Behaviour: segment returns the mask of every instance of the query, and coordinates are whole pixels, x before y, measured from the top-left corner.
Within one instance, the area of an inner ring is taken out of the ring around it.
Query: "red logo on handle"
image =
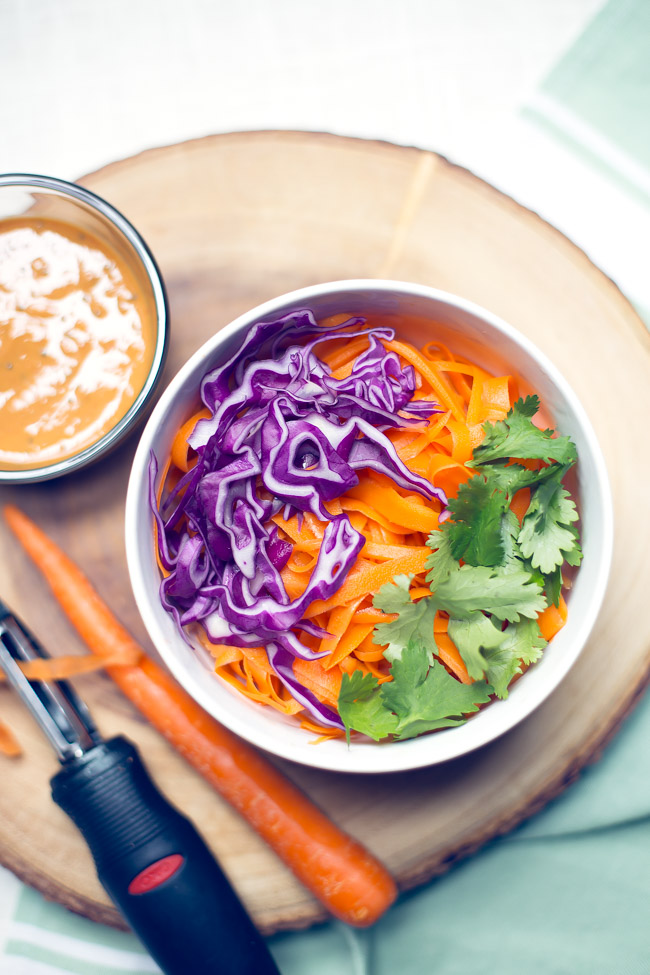
[[[128,892],[135,895],[146,893],[155,888],[174,875],[180,868],[184,861],[184,857],[180,854],[171,854],[152,863],[139,872],[129,883]]]

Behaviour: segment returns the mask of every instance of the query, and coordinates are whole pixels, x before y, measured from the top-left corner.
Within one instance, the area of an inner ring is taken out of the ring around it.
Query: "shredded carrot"
[[[188,439],[198,421],[203,418],[208,418],[211,414],[205,407],[190,417],[181,427],[174,438],[171,449],[171,461],[179,470],[185,473],[190,469],[191,464],[189,458],[189,449]]]
[[[380,610],[370,606],[357,611],[352,618],[352,623],[370,623],[374,625],[378,623],[382,623],[390,621],[396,618],[396,614],[385,614]]]
[[[473,682],[467,671],[466,667],[458,650],[448,634],[444,632],[438,632],[435,636],[436,645],[438,649],[438,653],[441,661],[462,683],[469,684]]]
[[[356,624],[358,625],[350,625],[339,639],[336,646],[332,649],[328,657],[321,661],[322,667],[327,670],[341,663],[342,660],[354,651],[357,658],[363,660],[383,658],[383,652],[375,657],[374,652],[372,657],[368,656],[368,650],[364,658],[360,648],[364,642],[373,632],[375,626],[371,625]]]
[[[0,752],[7,757],[14,758],[22,755],[22,749],[12,730],[5,722],[0,720]]]
[[[428,360],[419,353],[413,346],[408,343],[398,341],[384,342],[386,348],[396,352],[415,367],[424,381],[428,383],[433,393],[445,409],[450,409],[454,417],[462,423],[465,419],[465,409],[460,397],[440,374],[441,372],[434,360]]]
[[[529,506],[531,493],[529,488],[523,488],[516,492],[511,502],[510,507],[520,523],[521,524]]]
[[[302,729],[317,735],[313,742],[315,744],[343,737],[344,732],[336,728],[325,728],[308,718],[302,717],[300,721],[300,726]]]
[[[417,496],[405,497],[388,483],[388,478],[382,475],[360,477],[358,485],[350,489],[347,493],[348,497],[360,499],[368,504],[373,503],[374,508],[395,526],[400,526],[402,530],[431,532],[438,527],[438,516],[436,510],[426,504],[426,500]]]
[[[544,609],[538,618],[538,623],[543,637],[549,642],[565,624],[568,614],[568,608],[563,596],[560,596],[559,603],[557,607],[552,604]]]
[[[63,655],[58,657],[33,659],[19,663],[20,668],[29,680],[40,681],[50,681],[63,680],[76,676],[93,672],[103,668],[108,665],[117,665],[121,666],[137,664],[142,656],[142,649],[135,647],[127,647],[113,651],[104,659],[100,659],[92,655]],[[0,670],[0,682],[6,680],[4,673]]]
[[[319,648],[319,653],[327,653],[331,654],[336,648],[339,643],[342,636],[348,629],[355,611],[361,602],[361,598],[340,605],[334,608],[329,615],[328,627],[327,631],[329,635],[322,638]]]
[[[293,669],[296,676],[307,689],[312,691],[322,702],[336,708],[339,694],[342,676],[340,670],[325,670],[318,660],[312,660],[296,659]]]
[[[382,585],[393,580],[397,574],[416,574],[424,570],[426,561],[430,551],[418,547],[412,555],[366,566],[359,569],[353,568],[335,595],[324,601],[314,600],[305,613],[305,618],[310,619],[314,616],[332,610],[340,605],[363,596],[375,594]]]

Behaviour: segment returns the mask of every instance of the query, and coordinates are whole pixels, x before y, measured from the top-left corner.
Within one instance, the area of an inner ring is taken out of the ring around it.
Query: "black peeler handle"
[[[163,797],[152,781],[134,745],[121,736],[99,744],[65,766],[51,780],[53,800],[74,820],[90,847],[101,883],[165,975],[280,975],[265,944],[213,856],[194,826]]]

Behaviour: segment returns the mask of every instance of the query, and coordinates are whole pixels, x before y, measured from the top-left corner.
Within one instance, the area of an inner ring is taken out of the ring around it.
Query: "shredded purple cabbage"
[[[292,694],[321,724],[343,728],[340,718],[300,684],[293,672],[293,659],[316,659],[321,656],[302,643],[299,634],[327,635],[303,616],[314,600],[327,600],[339,589],[366,541],[344,514],[331,516],[325,505],[359,483],[357,471],[368,468],[389,476],[397,485],[448,504],[444,493],[404,466],[384,430],[419,422],[440,411],[436,402],[413,400],[416,373],[381,343],[394,337],[392,328],[367,328],[363,318],[352,318],[334,328],[319,325],[309,310],[300,310],[275,321],[257,323],[227,362],[209,372],[201,383],[201,399],[212,415],[198,421],[188,440],[199,460],[158,508],[155,490],[158,463],[152,455],[150,473],[150,499],[156,521],[160,562],[170,574],[161,583],[161,601],[180,627],[199,622],[211,641],[240,647],[265,645],[273,669]],[[308,511],[327,523],[320,551],[303,595],[291,602],[279,575],[293,551],[269,519],[282,512],[285,519]],[[346,336],[368,335],[369,348],[357,357],[349,377],[337,380],[314,350],[344,329]]]

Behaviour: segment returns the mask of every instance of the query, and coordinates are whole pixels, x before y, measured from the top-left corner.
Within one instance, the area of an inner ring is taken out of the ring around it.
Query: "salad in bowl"
[[[595,619],[606,577],[608,497],[603,462],[592,430],[571,390],[540,353],[512,328],[475,306],[427,288],[392,282],[342,282],[294,293],[253,311],[222,331],[189,362],[168,388],[147,426],[135,459],[127,505],[127,554],[136,597],[153,642],[174,674],[209,712],[246,738],[278,755],[322,767],[353,771],[377,771],[431,764],[479,746],[516,724],[551,692],[577,656]]]

